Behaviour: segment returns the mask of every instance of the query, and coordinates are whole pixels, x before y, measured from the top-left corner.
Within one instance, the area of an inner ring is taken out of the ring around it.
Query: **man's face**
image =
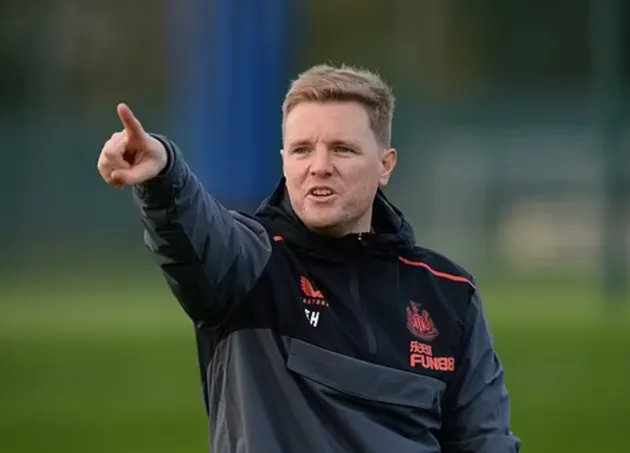
[[[307,227],[315,231],[337,236],[368,231],[371,223],[372,205],[377,189],[386,185],[396,164],[396,152],[392,149],[387,150],[379,145],[371,128],[367,111],[361,104],[354,102],[305,102],[295,106],[286,117],[284,128],[283,168],[288,192],[293,209]]]

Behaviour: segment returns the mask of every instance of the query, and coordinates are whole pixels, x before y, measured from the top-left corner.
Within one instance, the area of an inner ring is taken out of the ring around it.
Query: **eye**
[[[352,149],[348,147],[344,146],[338,146],[333,150],[337,153],[342,154],[352,154],[356,152]]]
[[[291,150],[291,154],[303,155],[308,153],[310,152],[310,148],[306,147],[298,147]]]

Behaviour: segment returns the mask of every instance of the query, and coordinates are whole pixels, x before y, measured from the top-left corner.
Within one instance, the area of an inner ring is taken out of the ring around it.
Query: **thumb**
[[[110,176],[112,183],[119,185],[134,185],[139,184],[151,179],[155,176],[155,165],[150,161],[144,161],[132,167],[124,169],[119,169],[112,172]]]
[[[120,103],[117,107],[117,112],[120,119],[129,138],[140,138],[146,134],[140,122],[134,115],[130,108],[124,103]]]

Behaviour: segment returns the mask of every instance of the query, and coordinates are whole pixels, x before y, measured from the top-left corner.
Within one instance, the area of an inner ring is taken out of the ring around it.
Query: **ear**
[[[397,153],[395,149],[391,148],[384,151],[381,157],[381,172],[379,180],[379,187],[383,188],[383,187],[387,186],[392,173],[397,163]]]
[[[281,149],[280,152],[282,163],[283,176],[286,178],[285,160],[285,156],[284,149]]]

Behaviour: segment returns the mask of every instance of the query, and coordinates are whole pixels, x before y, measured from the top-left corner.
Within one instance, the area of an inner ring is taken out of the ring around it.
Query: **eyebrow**
[[[339,146],[347,146],[353,148],[360,149],[361,147],[360,143],[352,140],[338,139],[331,140],[325,141],[326,145],[330,147]],[[290,143],[290,148],[294,148],[311,145],[311,141],[307,139],[301,139]]]
[[[294,148],[301,147],[305,146],[310,145],[310,141],[305,139],[301,139],[303,140],[299,140],[292,142],[289,143],[289,148]]]

